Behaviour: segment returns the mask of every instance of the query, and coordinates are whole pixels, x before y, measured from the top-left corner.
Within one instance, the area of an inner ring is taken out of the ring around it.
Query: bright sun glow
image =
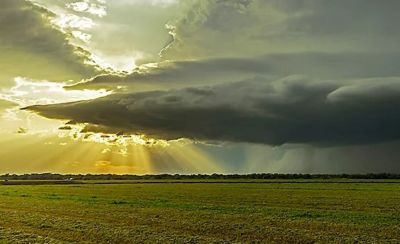
[[[105,96],[111,93],[104,90],[64,90],[65,83],[58,83],[46,81],[36,81],[21,77],[14,78],[15,84],[11,89],[0,92],[0,99],[4,99],[15,103],[22,107],[34,105],[42,105],[77,101],[94,99]],[[139,145],[149,147],[156,146],[160,146],[164,147],[169,145],[167,141],[153,139],[141,134],[135,135],[122,135],[102,133],[82,132],[86,124],[79,124],[77,125],[66,125],[59,128],[59,137],[69,137],[75,140],[85,142],[91,142],[119,147],[123,149],[130,145]],[[16,108],[7,110],[3,117],[14,121],[21,120],[21,116],[25,115],[25,112]],[[29,132],[34,133],[39,133],[40,131],[31,130],[33,126],[29,124]]]
[[[77,2],[71,3],[66,5],[66,7],[72,9],[77,12],[80,12],[87,13],[100,17],[105,17],[103,16],[107,15],[106,8],[104,5],[102,5],[94,3],[90,3],[90,2],[86,0],[87,1]]]
[[[170,146],[167,140],[159,140],[147,137],[146,135],[140,134],[130,134],[126,135],[118,134],[103,133],[83,132],[86,125],[84,124],[77,124],[73,125],[66,125],[59,128],[60,130],[59,137],[70,137],[78,141],[88,142],[92,142],[111,146],[126,147],[130,145],[138,145],[142,146],[151,147],[157,146],[164,147]]]
[[[87,64],[92,65],[96,65],[100,67],[104,70],[109,70],[113,72],[131,72],[137,67],[136,62],[137,59],[141,58],[141,54],[139,53],[134,54],[130,55],[104,55],[94,51],[91,55],[89,60],[86,61]]]
[[[21,106],[39,105],[70,102],[84,100],[88,100],[97,98],[105,96],[111,94],[104,89],[100,90],[65,90],[64,87],[68,84],[64,83],[59,83],[47,81],[40,81],[32,80],[25,78],[21,77],[17,77],[13,80],[15,81],[15,86],[8,90],[4,90],[0,91],[0,99],[4,99],[15,103]]]
[[[137,67],[136,60],[142,58],[143,54],[138,51],[131,53],[105,53],[92,45],[92,32],[98,23],[97,21],[107,15],[107,7],[100,1],[94,2],[87,0],[83,1],[65,4],[65,8],[55,7],[51,9],[55,14],[51,22],[56,28],[65,33],[69,34],[68,41],[74,46],[82,48],[91,54],[84,63],[98,67],[104,71],[115,72],[132,72]],[[171,1],[155,1],[155,3],[167,3]],[[80,16],[81,13],[89,14],[85,16]]]

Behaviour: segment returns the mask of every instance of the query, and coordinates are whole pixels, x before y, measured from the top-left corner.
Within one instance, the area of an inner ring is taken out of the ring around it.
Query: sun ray
[[[137,169],[138,170],[142,173],[152,173],[153,169],[150,162],[149,151],[149,149],[142,145],[136,145],[132,144],[130,145],[129,146],[129,155],[127,159],[129,161],[127,161],[132,167]]]

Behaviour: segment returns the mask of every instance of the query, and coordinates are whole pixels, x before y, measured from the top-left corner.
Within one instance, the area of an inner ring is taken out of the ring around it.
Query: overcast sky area
[[[384,4],[375,0],[351,0],[343,1],[321,0],[3,0],[0,12],[0,173],[20,173],[43,172],[72,173],[242,173],[266,172],[279,173],[400,173],[400,110],[400,33],[398,29],[400,1],[386,0]]]

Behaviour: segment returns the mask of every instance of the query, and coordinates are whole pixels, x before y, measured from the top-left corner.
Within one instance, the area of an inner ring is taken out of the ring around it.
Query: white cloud
[[[93,4],[90,0],[86,0],[84,1],[71,3],[66,5],[69,9],[70,8],[75,11],[78,12],[88,13],[99,17],[103,17],[107,15],[106,7],[105,5],[101,5],[94,3]]]

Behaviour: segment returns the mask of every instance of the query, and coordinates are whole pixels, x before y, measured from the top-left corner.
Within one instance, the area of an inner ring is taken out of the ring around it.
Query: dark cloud
[[[167,91],[157,91],[128,94],[117,94],[95,100],[64,104],[30,107],[30,109],[50,118],[72,119],[77,122],[89,123],[116,131],[135,133],[144,133],[150,136],[166,139],[188,138],[198,140],[206,140],[259,143],[278,145],[286,143],[304,143],[316,145],[326,145],[367,144],[400,139],[400,132],[397,128],[400,121],[398,110],[400,103],[400,78],[378,78],[350,81],[316,81],[303,77],[294,76],[267,83],[263,78],[200,88],[190,88]]]
[[[118,86],[126,86],[137,91],[142,90],[158,88],[167,88],[220,83],[223,82],[250,78],[256,75],[268,77],[274,79],[291,75],[298,74],[305,75],[322,79],[339,79],[400,76],[400,53],[396,52],[390,53],[376,53],[366,52],[360,53],[354,52],[343,53],[305,52],[307,53],[273,54],[249,58],[227,58],[165,62],[158,64],[158,67],[152,68],[145,72],[138,71],[126,76],[110,75],[102,75],[84,82],[67,88],[73,89],[104,88],[114,89]]]
[[[400,55],[397,50],[400,37],[394,30],[386,35],[383,26],[393,30],[399,16],[394,12],[399,2],[390,0],[384,6],[373,1],[354,0],[344,3],[321,0],[283,1],[239,0],[208,0],[196,2],[175,24],[174,40],[162,52],[163,60],[177,60],[158,63],[157,67],[146,70],[140,69],[128,75],[100,75],[70,88],[79,89],[106,87],[113,89],[121,85],[129,87],[128,93],[116,94],[96,100],[56,105],[30,107],[46,117],[67,119],[91,124],[85,130],[139,133],[165,139],[187,138],[191,139],[259,143],[278,145],[286,143],[303,143],[325,145],[363,144],[400,139],[395,128],[400,119],[395,110],[399,103],[399,78],[399,71]],[[246,80],[242,82],[226,83],[235,80]],[[156,90],[148,92],[136,93],[144,90]]]

